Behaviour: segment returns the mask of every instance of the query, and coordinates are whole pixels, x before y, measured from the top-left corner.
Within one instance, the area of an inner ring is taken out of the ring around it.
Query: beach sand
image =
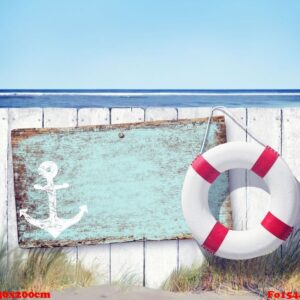
[[[231,295],[220,295],[213,292],[203,292],[199,294],[181,293],[172,293],[164,291],[145,288],[130,288],[126,289],[114,286],[104,285],[104,286],[84,288],[78,288],[68,289],[63,291],[51,293],[51,299],[60,300],[74,300],[89,299],[126,300],[140,300],[138,299],[147,300],[173,300],[171,299],[178,300],[184,299],[193,300],[251,300],[262,299],[259,297],[251,294]]]

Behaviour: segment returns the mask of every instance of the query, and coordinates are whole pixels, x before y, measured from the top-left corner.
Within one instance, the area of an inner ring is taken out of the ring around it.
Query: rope
[[[251,138],[264,147],[266,146],[265,144],[256,138],[253,134],[249,132],[248,128],[240,123],[227,109],[226,107],[222,106],[215,106],[217,107],[212,107],[210,115],[208,121],[204,137],[200,151],[200,154],[202,154],[204,150],[207,139],[208,134],[210,126],[214,111],[219,111],[223,113],[227,116],[237,125],[248,134]]]

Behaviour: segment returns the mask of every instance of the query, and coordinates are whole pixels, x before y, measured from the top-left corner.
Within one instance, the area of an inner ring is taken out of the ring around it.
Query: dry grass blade
[[[0,242],[0,289],[3,290],[21,290],[19,289],[42,291],[59,290],[74,286],[88,286],[93,284],[94,280],[93,274],[84,267],[80,261],[76,264],[71,261],[70,260],[65,250],[60,248],[54,249],[45,249],[41,248],[31,249],[25,258],[18,257],[14,254],[13,259],[13,263],[8,266],[7,263],[7,248],[3,238]]]
[[[220,258],[206,253],[206,261],[201,267],[181,268],[177,271],[173,271],[163,287],[169,291],[180,292],[206,290],[212,290],[220,292],[236,291],[234,292],[248,291],[253,292],[259,295],[264,295],[267,289],[280,290],[295,291],[300,289],[300,229],[293,233],[287,242],[274,252],[268,255],[252,259],[239,261]]]

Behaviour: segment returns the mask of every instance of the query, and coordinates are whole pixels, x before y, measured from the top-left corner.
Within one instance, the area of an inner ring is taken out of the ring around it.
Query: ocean
[[[50,90],[2,90],[0,92],[0,107],[66,107],[80,108],[87,107],[153,107],[157,106],[164,107],[194,107],[198,106],[207,107],[215,106],[238,107],[293,107],[300,106],[300,90],[232,90],[228,89],[218,90],[123,90]]]

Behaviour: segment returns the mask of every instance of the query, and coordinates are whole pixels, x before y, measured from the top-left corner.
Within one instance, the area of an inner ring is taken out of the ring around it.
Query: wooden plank
[[[1,139],[0,146],[0,179],[1,177],[0,184],[0,237],[6,245],[7,242],[7,201],[8,197],[7,184],[7,164],[8,142],[8,109],[0,109],[0,135]]]
[[[73,108],[45,108],[44,111],[44,126],[45,128],[49,128],[56,127],[56,128],[61,127],[69,127],[76,126],[77,124],[77,110]]]
[[[126,261],[127,257],[131,257],[130,262],[135,266],[134,271],[134,275],[138,278],[142,278],[142,282],[141,285],[144,285],[144,243],[138,242],[133,242],[129,243],[117,243],[113,245],[113,251],[111,251],[111,260],[114,264],[112,274],[112,268],[110,271],[110,281],[117,281],[119,276],[124,277],[126,274],[123,272],[126,271]],[[111,108],[111,124],[119,124],[140,122],[144,122],[145,118],[145,113],[143,109],[137,108]],[[139,268],[142,263],[143,269]]]
[[[78,259],[86,268],[92,272],[95,279],[94,285],[98,285],[105,284],[109,284],[110,280],[110,245],[90,245],[86,246],[78,246]]]
[[[178,268],[178,245],[177,241],[147,241],[145,249],[145,285],[150,288],[160,288],[164,281],[169,277],[172,272]]]
[[[257,108],[250,108],[248,111],[248,128],[252,134],[265,144],[270,146],[277,151],[280,152],[281,148],[281,109]],[[250,171],[247,177],[247,197],[248,201],[247,224],[247,228],[250,229],[256,226],[262,221],[267,212],[270,201],[270,196],[265,182],[255,174]],[[247,140],[251,143],[255,142],[250,136]]]
[[[170,275],[173,270],[178,268],[178,241],[164,241],[156,242],[146,241],[145,246],[145,271],[144,276],[145,286],[152,288],[159,288],[163,282]],[[177,110],[174,108],[147,108],[145,114],[145,121],[168,120],[177,120]]]
[[[48,128],[69,127],[77,126],[77,110],[72,108],[46,108],[43,112],[43,117],[44,117],[43,121],[44,128]],[[68,258],[71,262],[75,264],[77,263],[78,251],[77,247],[72,247],[65,250],[68,256]],[[19,246],[20,244],[20,237],[19,239]]]
[[[168,120],[173,121],[177,120],[177,110],[176,108],[164,107],[150,107],[146,109],[145,116],[145,121],[151,121]]]
[[[8,179],[7,183],[8,193],[8,251],[10,252],[17,249],[21,255],[26,255],[27,251],[18,249],[18,240],[16,216],[16,207],[14,189],[13,166],[12,161],[12,157],[11,144],[9,139],[8,158],[8,167],[7,165],[8,173]],[[42,109],[36,108],[28,108],[24,109],[8,109],[9,125],[9,137],[10,135],[10,131],[17,128],[28,128],[32,127],[39,128],[42,126]]]
[[[18,130],[13,132],[13,144],[16,198],[19,214],[19,242],[22,247],[74,245],[78,243],[89,244],[149,239],[155,240],[191,237],[182,215],[180,201],[182,183],[188,166],[198,152],[199,140],[204,135],[206,120],[199,119],[174,122],[160,122],[125,125],[97,126],[77,128],[43,129]],[[218,185],[209,192],[214,201],[212,208],[216,218],[227,219],[227,212],[220,207],[223,196],[228,187],[227,177],[221,176],[217,179]],[[223,117],[215,117],[208,138],[208,145],[212,147],[225,141],[225,126]],[[52,171],[51,179],[47,179],[48,184],[66,182],[59,190],[59,200],[48,190],[43,190],[45,180]],[[56,217],[56,213],[63,215],[64,219]],[[91,208],[87,216],[87,207]],[[121,132],[125,138],[119,137]],[[49,208],[51,213],[49,218]]]
[[[111,124],[119,124],[130,123],[143,122],[145,118],[144,115],[145,114],[144,109],[140,108],[112,108],[111,111]]]
[[[82,246],[78,247],[78,260],[82,262],[87,269],[92,270],[95,277],[95,284],[99,285],[104,284],[110,283],[110,277],[111,279],[110,270],[110,245],[91,245],[87,246]],[[105,125],[109,124],[110,120],[110,112],[108,108],[83,108],[78,111],[78,126],[101,125]]]
[[[211,107],[181,107],[177,109],[178,113],[178,120],[183,119],[191,119],[198,118],[209,117],[211,113]],[[217,115],[218,112],[216,112],[215,111],[214,116]]]
[[[245,230],[247,223],[247,197],[246,188],[247,184],[246,179],[246,170],[235,169],[229,171],[229,179],[230,197],[232,213],[233,228],[237,230]],[[227,142],[239,141],[246,141],[246,132],[241,129],[233,120],[226,116],[225,118],[226,126]],[[246,127],[246,108],[235,108],[233,109],[229,109],[229,111],[240,123]]]
[[[195,265],[200,265],[204,262],[205,258],[202,249],[194,239],[187,239],[185,240],[179,240],[179,247],[178,251],[179,251],[178,255],[179,261],[179,267],[191,267]]]
[[[114,244],[111,245],[111,282],[121,282],[127,284],[139,286],[143,286],[144,267],[144,263],[143,256],[144,258],[143,242],[132,242],[134,243]]]
[[[296,177],[299,182],[300,180],[300,159],[299,161],[300,153],[300,149],[298,146],[298,142],[300,139],[300,108],[284,108],[282,111],[282,154],[283,158],[287,163],[289,167],[293,173]],[[296,224],[296,228],[300,228],[300,221]]]
[[[188,239],[184,240],[179,240],[178,253],[179,267],[190,267],[197,264],[201,263],[204,259],[203,251],[201,247],[197,243],[194,239]],[[187,107],[186,108],[182,107],[177,109],[178,111],[178,120],[182,119],[205,118],[209,116],[211,112],[211,107],[195,107],[191,108]],[[199,141],[199,152],[201,147],[201,141]]]
[[[110,112],[108,108],[83,108],[78,111],[78,126],[99,125],[108,125],[110,122]]]

